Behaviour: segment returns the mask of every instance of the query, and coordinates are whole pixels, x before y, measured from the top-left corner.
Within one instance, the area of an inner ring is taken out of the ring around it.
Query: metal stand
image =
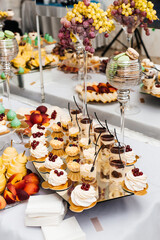
[[[138,29],[136,29],[134,33],[136,40],[138,49],[140,49],[140,45],[142,45],[144,51],[148,59],[149,57],[150,61],[151,59],[146,48],[144,43],[141,37],[140,33]],[[116,40],[117,41],[122,45],[127,48],[127,46],[122,43],[122,42],[117,39],[121,34],[123,31],[123,29],[121,29],[113,39],[110,43],[105,49],[101,55],[102,56],[104,56],[113,44]]]
[[[38,43],[39,59],[39,65],[40,75],[41,91],[41,102],[44,103],[45,101],[45,97],[44,86],[43,73],[42,64],[41,51],[40,36],[40,32],[39,21],[39,17],[40,16],[36,15],[36,22],[38,37]]]

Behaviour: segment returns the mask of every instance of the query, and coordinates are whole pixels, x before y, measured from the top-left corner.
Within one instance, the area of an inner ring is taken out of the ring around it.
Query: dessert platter
[[[139,169],[135,167],[139,157],[134,152],[130,146],[117,142],[116,134],[111,132],[106,123],[101,123],[95,113],[96,121],[88,115],[83,117],[81,108],[77,105],[72,109],[69,104],[68,110],[53,106],[39,106],[31,110],[27,109],[17,110],[17,112],[21,117],[25,117],[30,130],[29,137],[24,147],[24,152],[18,153],[16,149],[12,144],[1,152],[0,165],[0,187],[4,205],[0,208],[6,208],[26,200],[31,195],[39,192],[39,180],[37,176],[26,169],[26,165],[27,161],[32,162],[43,179],[41,186],[45,189],[50,189],[56,192],[69,203],[71,211],[80,212],[92,208],[99,202],[127,196],[134,194],[143,195],[147,193],[147,178]],[[30,151],[28,158],[24,153]],[[11,118],[15,117],[15,114],[10,114]],[[45,116],[44,120],[42,116]]]
[[[30,136],[29,140],[25,146],[27,151],[29,148],[30,154],[27,160],[32,162],[44,180],[42,184],[42,188],[55,191],[70,204],[70,209],[75,212],[81,212],[95,206],[98,202],[126,196],[133,194],[141,195],[145,194],[148,186],[146,181],[146,176],[134,166],[138,158],[130,146],[122,144],[119,147],[116,141],[115,134],[111,133],[108,126],[98,120],[98,124],[89,116],[83,117],[81,107],[65,110],[55,107],[48,108],[44,106],[40,106],[32,112],[31,121],[34,115],[34,124],[30,125]],[[48,123],[40,122],[40,118],[41,114],[49,115],[46,113],[50,113]],[[26,172],[23,167],[22,175],[24,176]],[[10,177],[9,172],[7,172],[7,176]],[[25,108],[22,115],[25,113]],[[12,162],[11,167],[14,167]]]
[[[34,70],[38,70],[39,68],[39,62],[38,41],[38,36],[37,32],[29,32],[28,34],[26,33],[22,36],[21,37],[19,33],[15,33],[14,35],[18,43],[19,47],[19,51],[17,56],[11,62],[13,68],[13,72],[16,74],[22,74],[27,73]],[[51,68],[56,67],[59,61],[58,57],[52,54],[51,55],[52,50],[55,46],[56,41],[53,38],[53,37],[48,34],[44,34],[46,35],[42,38],[41,36],[41,46],[42,66],[44,68]]]
[[[141,63],[143,68],[143,74],[144,72],[143,81],[142,79],[143,85],[141,87],[141,92],[149,94],[155,97],[160,98],[160,71],[159,67],[157,68],[155,64],[151,61],[148,59],[143,59]]]
[[[117,101],[117,89],[113,87],[108,83],[101,83],[93,82],[91,83],[87,83],[87,102],[97,102],[108,103]],[[84,91],[84,86],[82,85],[77,85],[75,89],[76,91],[77,93],[78,91],[79,97],[82,101],[83,100],[85,96]]]

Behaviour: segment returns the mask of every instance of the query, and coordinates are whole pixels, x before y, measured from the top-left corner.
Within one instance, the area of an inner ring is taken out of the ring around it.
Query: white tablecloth
[[[136,165],[148,176],[148,181],[149,185],[148,194],[144,196],[131,196],[115,200],[99,203],[92,209],[85,211],[82,213],[76,214],[69,211],[65,217],[75,216],[77,219],[82,229],[87,234],[87,240],[98,240],[96,239],[105,240],[107,239],[112,240],[133,240],[137,239],[144,240],[159,240],[160,232],[160,217],[159,213],[160,209],[160,183],[159,178],[160,160],[159,162],[160,149],[158,143],[150,145],[150,139],[143,137],[143,142],[136,139],[136,132],[134,139],[130,138],[126,138],[126,143],[131,145],[136,153],[141,156]],[[24,227],[24,214],[27,202],[9,209],[0,212],[0,240],[42,240],[44,239],[40,228],[28,227]],[[94,227],[91,221],[93,217],[97,217],[104,231],[97,232]],[[14,110],[23,106],[28,108],[28,105],[15,100],[11,102]],[[39,194],[45,194],[50,191],[43,190]],[[22,146],[18,147],[19,152],[23,152]],[[30,162],[30,167],[33,167]],[[2,140],[1,136],[0,142]]]

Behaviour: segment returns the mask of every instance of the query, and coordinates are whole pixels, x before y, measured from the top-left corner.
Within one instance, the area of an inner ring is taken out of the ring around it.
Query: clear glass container
[[[91,160],[82,159],[80,162],[80,171],[81,181],[84,183],[92,184],[96,182],[96,177],[97,171],[96,166],[95,164],[94,169],[91,173],[91,169],[93,165],[93,161],[92,163]]]

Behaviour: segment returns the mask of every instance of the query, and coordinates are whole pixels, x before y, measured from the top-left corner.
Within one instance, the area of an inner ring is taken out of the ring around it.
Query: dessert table
[[[160,193],[159,172],[160,164],[159,160],[160,148],[160,141],[155,140],[145,136],[140,138],[139,133],[128,130],[126,132],[125,143],[132,146],[137,155],[142,156],[138,161],[138,165],[148,177],[148,183],[149,185],[148,194],[143,196],[131,196],[119,199],[112,200],[105,202],[99,203],[93,208],[82,213],[73,213],[69,209],[65,218],[75,216],[79,223],[82,229],[86,234],[86,239],[108,239],[113,240],[117,239],[121,240],[134,239],[149,240],[152,238],[155,240],[159,240],[160,226],[160,218],[158,214],[160,207]],[[24,215],[27,203],[25,202],[14,207],[0,212],[0,239],[4,240],[32,240],[37,239],[41,240],[44,239],[40,227],[24,227]],[[14,111],[21,107],[27,108],[33,106],[37,106],[37,103],[24,98],[11,95],[11,106]],[[95,217],[101,226],[100,231],[95,230],[97,229],[92,223]],[[46,194],[51,193],[51,191],[41,190],[38,194]],[[22,150],[22,145],[18,145],[17,149],[20,153]],[[59,105],[60,101],[52,102],[53,105]],[[28,167],[33,169],[32,163],[28,163]],[[4,106],[7,106],[7,101],[4,97]],[[6,136],[7,139],[12,136]],[[4,141],[4,135],[3,137],[3,143]]]
[[[160,113],[159,109],[160,103],[160,99],[157,98],[150,95],[144,94],[139,92],[139,86],[136,92],[131,92],[131,103],[133,98],[139,107],[141,111],[137,114],[133,115],[126,115],[125,127],[143,134],[160,140],[160,123],[159,125]],[[43,72],[46,97],[46,103],[57,104],[61,107],[67,107],[67,103],[69,102],[73,103],[73,95],[75,95],[78,103],[82,104],[82,103],[74,89],[79,82],[71,79],[74,74],[66,74],[60,71],[56,68],[48,70],[44,70]],[[11,93],[21,96],[29,98],[36,101],[40,101],[41,97],[40,90],[40,72],[38,72],[22,75],[19,77],[15,76],[11,84]],[[100,103],[88,104],[88,108],[93,116],[95,110],[102,121],[107,117],[109,123],[119,126],[120,124],[120,115],[116,112],[116,108],[118,108],[118,102],[113,103],[105,104]],[[90,74],[92,78],[90,82],[107,82],[105,74],[97,74],[93,73],[95,74]],[[142,98],[145,102],[141,104],[140,98]],[[21,85],[21,88],[17,87]]]

